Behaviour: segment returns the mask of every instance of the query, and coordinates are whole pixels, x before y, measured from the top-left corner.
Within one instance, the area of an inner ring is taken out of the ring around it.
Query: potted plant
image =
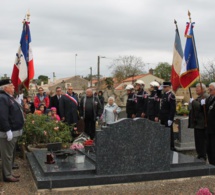
[[[46,147],[47,143],[50,143],[61,142],[63,147],[69,147],[70,144],[72,139],[71,133],[71,129],[73,129],[73,126],[70,126],[65,123],[58,121],[52,119],[46,115],[40,115],[28,114],[26,118],[25,123],[23,129],[23,134],[20,139],[19,143],[26,146],[27,147],[30,145],[36,148]]]
[[[181,109],[177,111],[177,115],[181,115],[186,116],[189,114],[189,110],[187,110],[187,109],[182,107]]]

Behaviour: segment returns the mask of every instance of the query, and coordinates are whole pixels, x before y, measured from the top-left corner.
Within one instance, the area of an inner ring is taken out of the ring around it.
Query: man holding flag
[[[23,29],[20,42],[20,45],[16,54],[16,57],[11,78],[14,86],[15,86],[15,91],[18,92],[19,92],[19,87],[22,85],[24,85],[28,90],[30,81],[34,76],[34,72],[33,57],[31,47],[30,45],[31,41],[30,29],[29,24],[30,24],[29,19],[30,15],[28,12],[27,17],[27,22],[24,18],[23,25]]]

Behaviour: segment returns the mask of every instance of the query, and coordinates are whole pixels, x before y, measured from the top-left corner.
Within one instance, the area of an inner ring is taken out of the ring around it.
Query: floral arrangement
[[[85,146],[92,146],[94,143],[94,141],[90,139],[88,140],[87,140],[82,144]]]
[[[181,102],[179,102],[178,104],[177,102],[176,111],[178,115],[188,115],[189,113],[188,107],[188,103],[184,103],[184,104],[183,106]]]
[[[200,188],[196,194],[197,195],[213,195],[213,192],[212,194],[208,188]]]
[[[70,146],[70,149],[75,150],[79,149],[83,149],[84,147],[84,145],[82,143],[78,142],[74,143]]]
[[[18,142],[27,145],[31,144],[36,145],[40,143],[49,143],[62,142],[63,144],[68,143],[70,143],[72,139],[71,133],[71,129],[72,127],[60,121],[53,120],[49,117],[46,115],[42,115],[28,114],[26,118],[25,123],[23,129],[23,134]]]

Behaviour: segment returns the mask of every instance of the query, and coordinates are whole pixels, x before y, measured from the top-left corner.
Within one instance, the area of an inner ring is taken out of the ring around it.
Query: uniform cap
[[[2,86],[7,85],[12,83],[11,79],[2,79],[4,80],[0,80],[0,86]]]
[[[171,86],[171,82],[167,81],[169,82],[163,82],[162,86]]]

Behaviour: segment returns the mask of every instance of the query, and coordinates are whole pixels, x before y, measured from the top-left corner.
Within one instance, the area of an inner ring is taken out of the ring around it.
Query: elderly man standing
[[[199,96],[194,100],[192,97],[190,100],[189,108],[190,112],[189,115],[189,128],[194,128],[194,133],[195,145],[198,159],[202,159],[206,160],[206,119],[205,117],[206,115],[204,107],[201,104],[201,100],[206,98],[209,96],[206,92],[206,86],[203,84],[198,83],[196,86],[196,94]]]
[[[203,105],[206,103],[207,122],[207,126],[206,130],[207,134],[207,150],[208,160],[210,164],[215,165],[215,82],[213,82],[209,84],[209,91],[210,95],[206,100],[204,99],[201,100],[201,105]]]
[[[0,83],[1,88],[0,93],[0,109],[1,107],[0,114],[0,149],[2,161],[2,168],[4,181],[9,182],[18,182],[20,176],[18,175],[13,175],[12,173],[13,153],[18,137],[22,135],[22,130],[24,123],[24,116],[22,110],[20,106],[15,100],[13,96],[14,94],[14,85],[12,84],[10,79],[5,79],[7,80],[1,80]]]
[[[96,127],[95,126],[96,120],[101,116],[102,112],[102,108],[99,100],[98,97],[93,96],[93,92],[92,89],[87,89],[86,91],[86,95],[82,97],[81,101],[80,102],[80,113],[79,111],[80,117],[84,118],[85,126],[85,133],[86,133],[91,137],[89,138],[94,139],[95,135],[95,131]]]

